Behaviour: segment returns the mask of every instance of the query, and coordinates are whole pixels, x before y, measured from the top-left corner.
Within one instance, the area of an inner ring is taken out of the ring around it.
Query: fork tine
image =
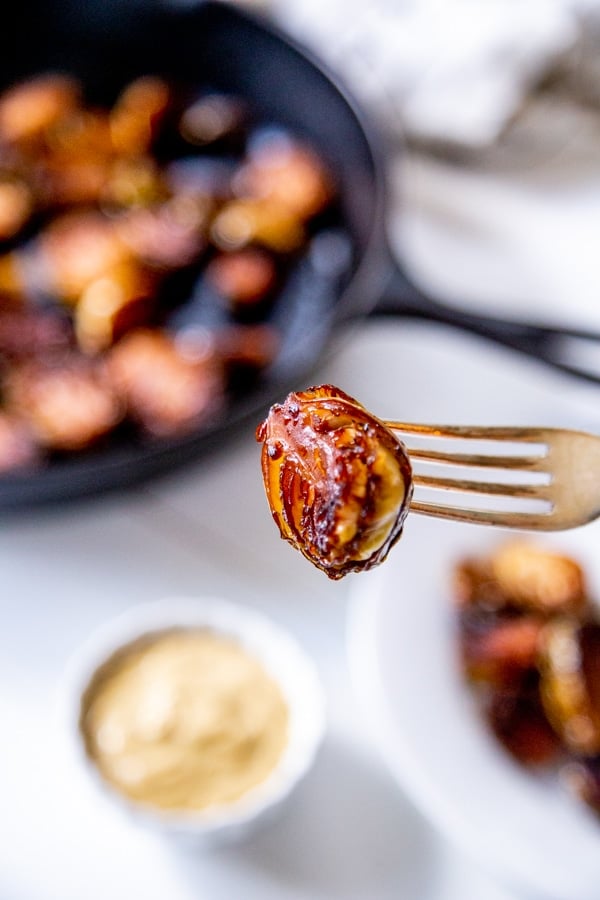
[[[497,441],[505,441],[539,443],[546,443],[552,429],[532,427],[477,426],[429,425],[391,421],[385,420],[384,424],[392,430],[411,434],[444,438],[458,438]]]
[[[416,488],[498,498],[498,506],[502,500],[517,501],[511,509],[494,509],[491,499],[484,508],[468,508],[443,502],[413,498],[410,510],[425,515],[468,523],[494,525],[525,530],[556,531],[577,527],[600,518],[600,435],[572,430],[548,427],[528,427],[428,425],[386,421],[387,427],[399,433],[432,440],[422,442],[436,448],[436,439],[460,439],[464,441],[495,442],[505,441],[523,447],[520,454],[508,448],[505,456],[498,450],[489,454],[483,446],[477,453],[464,452],[469,448],[463,446],[460,452],[448,451],[449,444],[433,450],[423,446],[412,449],[407,445],[408,455],[417,466],[421,463],[443,464],[448,469],[460,466],[465,470],[462,475],[468,476],[470,467],[482,470],[497,469],[497,479],[503,470],[522,473],[535,472],[545,477],[534,479],[520,479],[518,473],[504,483],[492,480],[453,477],[438,468],[438,475],[412,474]],[[529,509],[518,501],[536,504]]]
[[[513,498],[550,500],[549,495],[548,485],[542,484],[529,484],[497,483],[464,479],[444,478],[417,474],[413,474],[413,481],[416,486],[439,489],[447,491],[458,491],[466,493],[473,493],[491,495],[500,495]]]
[[[419,501],[413,501],[410,508],[412,512],[445,519],[470,523],[527,530],[534,529],[544,531],[562,530],[565,526],[560,520],[553,518],[551,509],[544,513],[536,513],[502,512],[491,510],[460,508],[451,507]]]
[[[487,454],[477,454],[455,453],[431,450],[423,448],[407,448],[410,458],[430,462],[438,462],[460,466],[467,466],[477,468],[511,469],[525,471],[544,471],[546,467],[547,455],[531,456],[503,456]]]

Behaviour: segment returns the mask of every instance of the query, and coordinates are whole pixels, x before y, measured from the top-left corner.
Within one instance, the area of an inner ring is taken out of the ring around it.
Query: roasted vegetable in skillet
[[[257,123],[247,103],[235,95],[193,90],[148,74],[126,84],[108,108],[87,101],[84,85],[68,74],[44,73],[8,88],[0,97],[0,466],[2,474],[107,443],[113,435],[126,433],[143,442],[195,433],[224,413],[234,393],[245,388],[275,357],[279,347],[277,327],[266,320],[296,256],[303,251],[335,196],[334,180],[320,158],[302,141],[278,126]],[[195,306],[193,319],[181,325],[176,311],[191,295]]]
[[[594,622],[582,623],[573,618],[555,619],[548,624],[542,636],[540,651],[541,685],[543,703],[548,717],[567,748],[573,752],[587,757],[600,754],[600,625]]]

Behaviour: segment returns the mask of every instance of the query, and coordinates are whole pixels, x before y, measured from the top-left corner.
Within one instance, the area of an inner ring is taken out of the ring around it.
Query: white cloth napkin
[[[571,83],[588,72],[588,57],[598,60],[597,47],[589,46],[586,38],[595,22],[600,37],[600,0],[368,0],[272,0],[272,8],[282,23],[327,58],[346,78],[360,96],[376,104],[392,128],[396,123],[414,139],[457,144],[473,148],[486,147],[495,141],[537,82],[559,63],[568,63]],[[600,68],[597,87],[600,96]]]

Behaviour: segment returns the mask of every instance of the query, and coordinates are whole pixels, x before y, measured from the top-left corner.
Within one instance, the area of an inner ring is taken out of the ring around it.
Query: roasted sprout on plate
[[[590,807],[600,814],[600,623],[589,594],[583,569],[574,559],[530,542],[519,540],[504,544],[486,556],[467,558],[455,566],[453,582],[458,631],[460,661],[464,675],[473,688],[485,719],[502,745],[519,762],[530,766],[557,765],[563,783]]]
[[[245,389],[279,351],[279,334],[269,318],[275,300],[299,254],[306,249],[335,200],[334,179],[321,159],[301,140],[275,124],[257,122],[244,100],[208,88],[191,90],[148,74],[125,85],[109,107],[90,102],[83,84],[67,73],[44,73],[6,89],[0,96],[0,471],[3,475],[124,439],[144,441],[177,437],[202,430],[222,414],[236,392]]]

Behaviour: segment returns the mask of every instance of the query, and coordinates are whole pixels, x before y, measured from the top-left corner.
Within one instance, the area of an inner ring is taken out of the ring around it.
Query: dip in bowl
[[[172,599],[137,607],[100,629],[78,652],[68,668],[68,726],[77,757],[94,785],[139,821],[168,834],[206,845],[239,839],[279,810],[311,766],[323,733],[325,721],[323,694],[313,665],[293,638],[254,610],[213,597],[193,599]]]

